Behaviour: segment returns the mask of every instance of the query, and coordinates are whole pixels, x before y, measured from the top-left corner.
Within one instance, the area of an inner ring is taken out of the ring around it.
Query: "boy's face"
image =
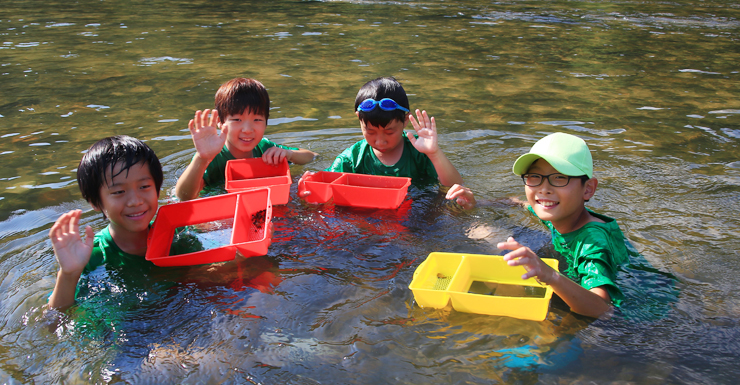
[[[399,145],[402,145],[404,133],[403,130],[406,125],[406,121],[392,120],[384,127],[375,126],[369,123],[367,124],[361,120],[360,122],[363,135],[370,146],[376,151],[385,154],[391,153],[399,148]]]
[[[130,234],[142,232],[148,230],[149,224],[156,213],[158,206],[158,192],[147,163],[142,162],[135,164],[126,171],[119,173],[123,163],[120,162],[114,165],[113,169],[106,172],[106,183],[100,189],[102,207],[93,207],[98,211],[102,211],[109,219],[111,223],[111,231],[114,235],[126,233]],[[110,176],[118,174],[111,180]]]
[[[243,158],[252,157],[252,151],[262,139],[266,128],[267,121],[266,116],[246,111],[240,114],[228,115],[224,122],[220,123],[220,128],[228,127],[227,141],[226,145],[230,152],[237,158]]]
[[[525,191],[528,202],[540,219],[552,222],[557,229],[559,223],[575,223],[585,208],[584,204],[585,200],[589,199],[595,194],[595,179],[591,179],[584,184],[579,178],[571,178],[567,185],[562,187],[553,187],[547,178],[543,178],[542,182],[539,186],[533,187],[525,186]],[[562,175],[545,160],[540,158],[529,167],[527,173],[544,175],[557,174]]]

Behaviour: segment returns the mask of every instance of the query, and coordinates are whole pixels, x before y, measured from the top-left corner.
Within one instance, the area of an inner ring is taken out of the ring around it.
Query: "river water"
[[[0,12],[0,302],[0,378],[5,383],[517,383],[734,383],[740,374],[740,263],[740,149],[740,3],[733,1],[323,1],[51,1],[5,2]],[[80,198],[74,173],[83,151],[101,137],[122,133],[143,139],[159,154],[166,174],[160,203],[171,202],[172,188],[194,152],[186,125],[196,109],[210,108],[218,85],[237,76],[257,78],[267,86],[272,102],[266,137],[275,142],[308,148],[321,154],[312,164],[290,167],[294,182],[305,170],[320,171],[362,135],[352,108],[357,89],[371,78],[394,75],[404,85],[413,108],[423,108],[436,118],[441,146],[480,200],[524,195],[521,181],[510,172],[513,161],[538,139],[551,132],[568,132],[584,138],[592,150],[599,189],[587,206],[617,219],[634,250],[631,262],[619,275],[627,303],[609,320],[594,320],[574,315],[555,300],[543,323],[418,307],[408,286],[416,268],[433,251],[498,254],[495,244],[511,235],[546,256],[549,236],[544,227],[519,208],[492,205],[465,212],[448,203],[437,189],[413,189],[399,210],[366,210],[307,204],[296,198],[295,182],[287,205],[274,207],[275,238],[268,255],[211,266],[156,270],[138,277],[113,277],[66,316],[44,311],[57,269],[47,231],[62,212],[83,207],[83,223],[100,231],[107,223]]]

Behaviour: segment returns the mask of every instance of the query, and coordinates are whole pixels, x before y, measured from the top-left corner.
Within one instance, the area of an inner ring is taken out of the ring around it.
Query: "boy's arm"
[[[414,119],[413,115],[409,114],[410,120],[419,138],[415,138],[413,134],[407,132],[407,136],[415,148],[428,156],[434,166],[441,184],[447,186],[451,186],[455,184],[462,184],[463,180],[456,168],[452,164],[439,147],[437,140],[436,122],[433,117],[429,117],[426,111],[421,111],[417,109],[416,113],[418,120]]]
[[[295,164],[302,165],[312,162],[318,154],[310,150],[304,149],[299,148],[298,150],[292,150],[292,155],[287,159],[291,162]]]
[[[77,283],[85,267],[89,261],[92,252],[94,235],[92,228],[88,225],[85,229],[86,238],[84,242],[79,232],[79,221],[81,214],[81,210],[76,210],[63,214],[52,227],[49,234],[57,261],[60,267],[53,292],[49,299],[49,307],[63,310],[74,304]]]
[[[196,111],[194,118],[189,121],[188,127],[192,136],[196,150],[196,154],[184,172],[177,181],[175,189],[175,193],[178,199],[182,201],[190,200],[196,198],[204,186],[203,176],[209,164],[220,152],[225,144],[228,132],[228,128],[225,127],[219,135],[218,130],[218,118],[216,110],[211,110],[207,109],[202,112],[200,110]]]
[[[471,189],[462,185],[455,184],[446,192],[446,199],[452,200],[466,210],[470,210],[477,206],[516,206],[527,207],[529,203],[518,199],[520,198],[514,196],[506,198],[499,198],[491,200],[476,200]]]
[[[274,146],[269,148],[263,153],[262,158],[267,164],[276,165],[280,163],[284,158],[295,164],[302,165],[306,164],[312,161],[318,154],[306,149],[300,149],[294,150],[282,148],[277,146]]]
[[[175,189],[175,194],[180,201],[188,201],[196,198],[204,186],[203,175],[210,162],[205,160],[196,154],[181,176],[178,178]]]
[[[504,250],[515,250],[504,255],[504,259],[511,266],[523,265],[528,271],[521,279],[526,279],[534,277],[542,283],[550,285],[555,293],[566,302],[573,312],[591,317],[598,318],[611,309],[611,299],[607,291],[600,287],[588,290],[564,276],[545,263],[530,249],[519,244],[513,237],[509,237],[506,242],[498,243],[497,248]]]

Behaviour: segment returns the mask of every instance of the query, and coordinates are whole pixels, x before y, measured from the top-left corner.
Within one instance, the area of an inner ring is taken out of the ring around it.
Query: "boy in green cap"
[[[512,236],[497,245],[499,249],[512,251],[503,256],[510,266],[522,265],[529,271],[521,277],[525,279],[534,277],[542,283],[550,285],[556,294],[564,300],[574,312],[596,318],[610,310],[612,305],[619,306],[624,296],[615,283],[618,265],[627,262],[628,256],[623,235],[615,219],[594,212],[585,207],[585,203],[594,195],[599,181],[593,177],[592,157],[585,141],[573,135],[562,133],[554,133],[536,142],[530,151],[516,160],[513,167],[514,174],[521,176],[524,183],[527,202],[521,202],[551,230],[553,246],[565,259],[567,263],[562,274],[545,264],[531,249],[520,244]],[[453,186],[448,193],[448,199],[467,202],[463,207],[469,208],[476,204],[472,192],[463,186]]]

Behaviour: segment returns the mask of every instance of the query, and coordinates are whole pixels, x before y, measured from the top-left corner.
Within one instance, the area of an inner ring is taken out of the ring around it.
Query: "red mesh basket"
[[[292,180],[288,163],[285,159],[277,166],[268,165],[260,158],[252,158],[248,159],[228,160],[225,171],[225,189],[230,193],[268,186],[271,190],[271,199],[273,205],[287,204],[289,197],[289,193]]]
[[[245,257],[266,255],[270,241],[267,230],[270,226],[272,217],[271,190],[266,187],[240,192],[170,204],[160,207],[156,218],[149,232],[146,259],[159,266],[181,266],[213,263],[234,260],[237,250]],[[177,255],[170,255],[175,229],[223,220],[234,220],[229,244],[219,247]]]

